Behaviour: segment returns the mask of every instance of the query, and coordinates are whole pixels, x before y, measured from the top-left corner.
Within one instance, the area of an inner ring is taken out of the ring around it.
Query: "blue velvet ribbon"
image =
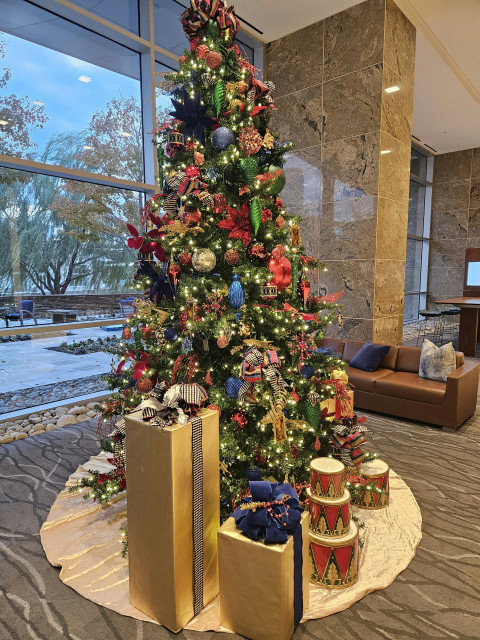
[[[303,566],[303,545],[301,521],[301,516],[303,509],[299,504],[298,495],[291,485],[264,481],[251,481],[249,484],[251,496],[243,499],[240,507],[234,511],[233,515],[237,526],[246,536],[254,540],[262,540],[266,543],[286,543],[289,535],[293,535],[294,547],[294,628],[298,625],[303,614],[303,582],[302,578]],[[258,503],[249,508],[244,508],[251,503]]]

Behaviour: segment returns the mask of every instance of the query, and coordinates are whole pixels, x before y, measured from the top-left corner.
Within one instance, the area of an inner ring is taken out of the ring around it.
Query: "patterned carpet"
[[[370,414],[367,422],[375,432],[370,447],[380,451],[413,490],[423,514],[423,538],[414,560],[389,588],[369,595],[345,612],[300,625],[295,634],[294,639],[345,640],[480,639],[480,543],[479,474],[480,412],[474,417],[456,433]],[[58,570],[50,566],[44,556],[39,537],[39,529],[52,503],[68,477],[80,463],[99,450],[93,421],[0,446],[0,584],[0,640],[57,640],[64,637],[73,640],[161,640],[176,636],[162,628],[148,623],[138,622],[97,606],[78,595],[59,580]],[[238,635],[203,633],[202,640],[235,639]],[[201,640],[197,632],[181,632],[175,637],[190,640]]]

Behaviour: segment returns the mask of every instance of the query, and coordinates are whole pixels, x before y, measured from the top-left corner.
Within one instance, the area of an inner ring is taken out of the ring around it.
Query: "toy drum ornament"
[[[361,464],[357,471],[364,479],[358,491],[352,501],[356,506],[367,509],[378,509],[386,507],[389,502],[389,466],[384,460],[375,460],[370,462]]]
[[[316,497],[307,487],[307,494],[310,501],[309,508],[311,519],[310,530],[314,533],[324,536],[340,537],[348,534],[350,525],[350,502],[351,496],[349,491],[345,488],[344,495],[340,498],[322,498]]]
[[[359,556],[358,527],[352,519],[347,535],[339,538],[334,538],[327,536],[323,536],[310,532],[309,537],[309,552],[311,563],[311,576],[310,581],[315,584],[330,589],[339,589],[348,587],[354,584],[358,579]]]
[[[314,496],[322,498],[341,498],[344,494],[345,488],[344,471],[345,467],[340,461],[333,458],[325,457],[317,458],[311,461],[311,489]]]

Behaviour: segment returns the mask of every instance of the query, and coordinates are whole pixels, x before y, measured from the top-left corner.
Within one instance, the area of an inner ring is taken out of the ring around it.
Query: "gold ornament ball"
[[[216,256],[210,249],[206,248],[201,248],[196,250],[193,256],[192,260],[192,264],[194,268],[198,271],[202,273],[206,273],[212,271],[216,264]]]

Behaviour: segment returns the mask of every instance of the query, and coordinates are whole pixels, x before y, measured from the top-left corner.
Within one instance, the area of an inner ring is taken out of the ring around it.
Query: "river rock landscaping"
[[[104,351],[108,351],[108,349],[118,345],[119,339],[115,336],[112,337],[100,338],[95,339],[91,338],[86,340],[70,343],[64,342],[55,347],[46,347],[50,350],[66,353],[70,353],[74,355],[82,355]]]
[[[95,408],[99,404],[95,402],[90,402],[83,406],[65,407],[62,406],[33,413],[27,417],[16,420],[6,421],[0,424],[0,445],[9,443],[15,440],[20,440],[32,435],[37,435],[49,431],[92,419],[98,417],[99,413]]]

